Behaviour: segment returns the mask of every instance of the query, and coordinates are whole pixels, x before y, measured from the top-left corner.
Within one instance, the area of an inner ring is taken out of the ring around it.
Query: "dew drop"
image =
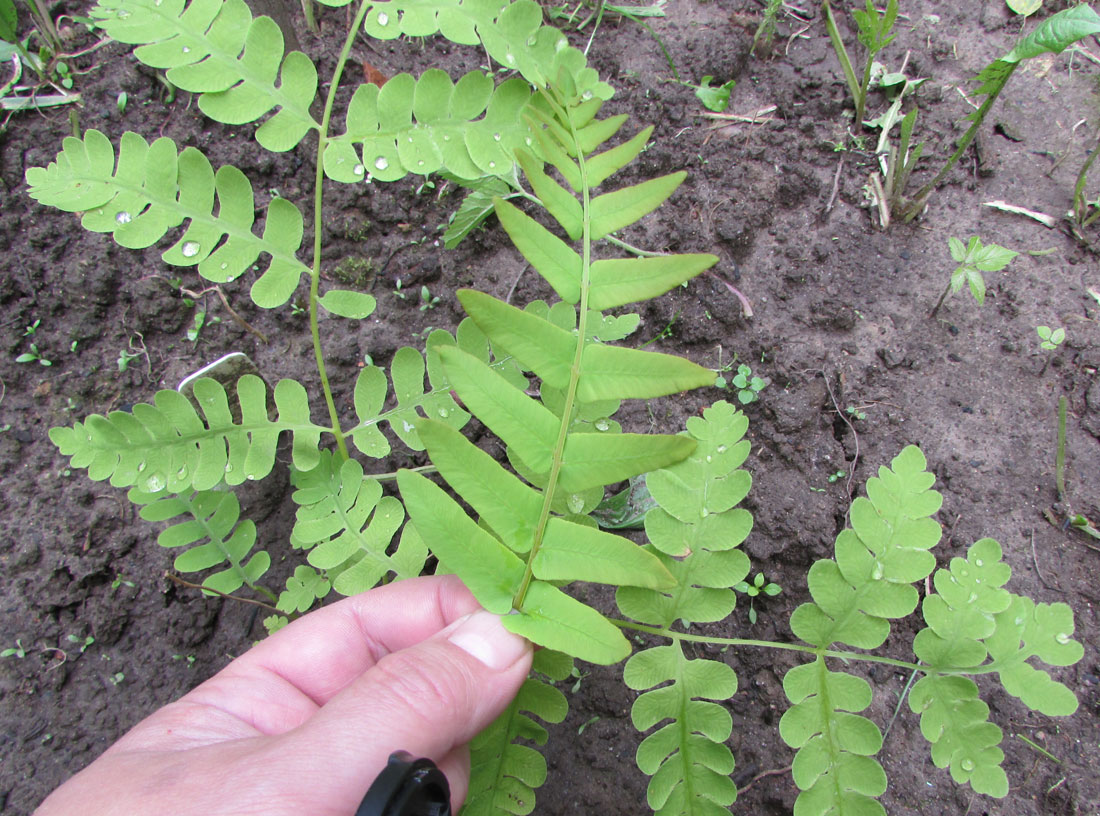
[[[146,490],[149,492],[158,492],[164,489],[166,482],[164,475],[160,473],[153,473],[146,478]]]
[[[975,765],[973,761],[969,759],[965,759],[960,763],[963,770],[968,771],[974,771]]]
[[[380,12],[377,17],[377,21],[380,26],[384,26],[388,25],[389,19],[388,15],[384,12]]]
[[[505,63],[511,66],[513,66],[517,63],[514,55],[510,53],[506,53],[504,60]]]
[[[883,564],[880,562],[876,562],[871,574],[872,580],[880,580],[884,577],[885,571]]]
[[[724,445],[718,445],[716,448],[716,452],[720,454],[722,454],[726,452],[728,448],[727,447],[727,446],[723,444]]]
[[[425,165],[425,161],[423,160],[419,160],[418,162],[418,166],[423,166]]]
[[[595,422],[595,426],[597,430],[602,431],[606,431],[609,429],[610,425],[607,419],[600,419]]]
[[[584,507],[584,501],[583,497],[577,494],[573,494],[569,498],[567,502],[569,510],[573,513],[581,513]]]
[[[709,510],[705,508],[703,508],[700,512],[700,516],[701,518],[705,518],[709,516]]]
[[[177,472],[177,477],[182,480],[186,478],[188,474],[188,470],[187,470],[186,466],[180,468]]]
[[[144,472],[147,466],[147,463],[143,461],[143,462],[138,463],[137,470],[139,473]]]
[[[228,268],[228,264],[225,262],[223,262],[220,266],[220,267],[222,270],[226,270]]]
[[[1055,640],[1060,644],[1064,645],[1070,643],[1070,635],[1066,633],[1060,633],[1056,635]]]
[[[119,19],[125,19],[131,16],[131,12],[125,9],[121,9],[117,11],[116,17]]]
[[[450,137],[451,138],[449,134],[444,134],[443,136],[443,140],[446,141],[450,141]]]
[[[713,459],[712,455],[708,455],[704,458],[707,463],[711,463]]]
[[[441,407],[438,411],[438,415],[442,418],[447,418],[449,415],[449,410],[445,407]]]
[[[501,141],[501,134],[498,132],[493,134],[493,136],[494,140],[499,141],[497,142]]]
[[[249,473],[251,474],[247,474],[246,478],[249,480],[256,480],[256,477],[257,478],[255,474]]]
[[[525,137],[525,144],[529,146],[530,146],[534,143],[533,142],[532,138],[528,136],[529,137]]]
[[[195,257],[199,252],[200,246],[197,242],[189,241],[182,244],[181,253],[184,257]]]
[[[582,99],[586,101],[593,98],[593,94],[591,90],[586,90],[582,95]]]
[[[1021,625],[1023,624],[1025,619],[1024,616],[1020,615],[1021,616],[1017,616],[1014,620],[1015,625]]]
[[[181,49],[182,53],[186,54],[190,53],[191,49],[187,46],[183,46]]]
[[[226,474],[231,473],[234,471],[234,467],[232,464],[228,463],[227,462],[224,469]]]
[[[488,164],[489,169],[495,169],[496,164],[495,161],[490,161]]]
[[[964,578],[968,578],[970,574],[968,569],[962,568],[964,569],[960,569],[959,573],[960,577]]]
[[[162,4],[163,0],[155,0],[154,4],[157,8],[158,7]]]
[[[406,420],[407,421],[403,421],[403,428],[406,433],[414,431],[414,426]]]
[[[362,175],[365,169],[362,164],[356,164],[353,168],[353,173],[356,175]]]
[[[132,217],[130,213],[125,211],[121,211],[116,214],[115,219],[118,224],[126,224],[132,222]]]
[[[379,156],[374,163],[375,168],[380,171],[384,170],[388,168],[388,160],[384,157]]]
[[[968,603],[974,603],[978,598],[978,594],[974,592],[970,593],[970,594],[968,598]]]

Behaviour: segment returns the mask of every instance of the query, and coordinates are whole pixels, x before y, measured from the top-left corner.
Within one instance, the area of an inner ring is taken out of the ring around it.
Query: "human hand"
[[[142,721],[90,765],[45,799],[36,816],[171,814],[177,816],[254,813],[269,816],[351,816],[392,752],[399,750],[434,760],[449,779],[455,812],[465,797],[469,774],[467,743],[507,706],[528,674],[533,649],[526,640],[503,629],[497,617],[483,610],[457,577],[410,578],[314,611],[268,638],[191,692]]]

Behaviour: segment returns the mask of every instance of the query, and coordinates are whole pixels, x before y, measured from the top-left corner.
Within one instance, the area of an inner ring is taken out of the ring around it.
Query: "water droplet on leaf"
[[[449,410],[445,407],[441,407],[438,411],[438,415],[442,418],[447,418],[449,415]]]
[[[226,473],[232,473],[234,469],[233,465],[229,463],[227,463],[224,469]]]
[[[164,475],[160,473],[153,473],[146,478],[146,490],[149,492],[158,492],[165,488],[166,482]]]
[[[365,167],[361,164],[356,164],[353,168],[353,173],[356,175],[363,175]]]
[[[187,46],[182,46],[181,50],[183,54],[186,54],[190,53],[191,49]]]
[[[183,244],[181,248],[181,254],[185,257],[194,257],[200,252],[200,246],[197,242],[189,241]]]
[[[976,559],[974,564],[978,567],[982,567],[984,563],[982,559]]]
[[[403,423],[403,428],[406,433],[414,431],[414,426],[409,422],[406,419]]]
[[[495,141],[501,141],[501,134],[498,132],[493,134],[493,137]]]
[[[384,157],[379,157],[375,160],[374,165],[376,169],[381,171],[388,168],[388,160]]]
[[[1055,640],[1060,644],[1064,645],[1069,643],[1071,639],[1069,634],[1065,633],[1060,633],[1056,635]]]
[[[580,513],[584,508],[584,501],[583,497],[577,494],[573,494],[568,499],[567,503],[569,510],[573,513]]]
[[[881,580],[885,573],[884,565],[880,562],[876,562],[874,568],[872,569],[871,576],[873,580]]]
[[[139,463],[137,467],[137,471],[140,473],[145,471],[147,466],[147,463],[143,461]]]
[[[389,19],[388,15],[384,12],[380,12],[377,17],[377,21],[380,26],[384,26],[388,25]]]
[[[720,454],[726,453],[727,449],[728,449],[726,445],[718,445],[716,448],[716,452]]]
[[[181,467],[177,472],[177,477],[182,480],[187,478],[188,471],[186,467]]]
[[[118,224],[126,224],[132,222],[132,217],[130,213],[125,211],[121,211],[116,214],[115,219]]]
[[[490,161],[488,164],[489,169],[495,169],[496,164],[494,161]]]
[[[597,430],[602,431],[606,431],[611,427],[607,419],[603,419],[601,418],[595,422],[595,426]]]
[[[974,762],[969,759],[965,759],[960,763],[962,768],[966,771],[970,771],[974,770],[975,766]]]

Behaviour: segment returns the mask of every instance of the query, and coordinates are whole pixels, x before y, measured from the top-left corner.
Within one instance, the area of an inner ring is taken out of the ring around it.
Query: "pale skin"
[[[497,616],[484,611],[460,581],[451,576],[410,579],[383,587],[312,612],[259,644],[193,691],[149,716],[43,802],[35,816],[101,816],[262,814],[266,816],[352,816],[372,782],[396,749],[434,760],[449,779],[455,812],[465,798],[469,774],[468,742],[507,706],[528,674],[533,649],[526,640],[503,629]]]

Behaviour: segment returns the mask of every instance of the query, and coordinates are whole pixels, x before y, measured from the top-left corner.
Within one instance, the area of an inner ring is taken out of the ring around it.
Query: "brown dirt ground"
[[[1097,66],[1083,55],[1039,58],[1018,71],[988,120],[980,162],[971,150],[918,221],[882,231],[874,225],[862,193],[874,157],[850,136],[846,88],[813,3],[804,22],[785,10],[770,57],[748,54],[762,2],[672,0],[655,26],[683,78],[737,79],[729,111],[744,114],[775,104],[770,120],[712,131],[690,89],[674,84],[657,42],[638,26],[608,17],[594,39],[591,58],[618,91],[605,110],[657,125],[654,144],[624,182],[684,167],[691,176],[669,205],[624,237],[649,248],[714,252],[723,258],[717,273],[744,290],[756,312],[748,321],[721,284],[706,276],[644,307],[639,339],[672,330],[653,346],[713,366],[735,354],[772,382],[749,412],[755,528],[745,548],[783,593],[758,605],[761,620],[749,628],[744,604],[715,634],[784,639],[790,611],[806,598],[804,572],[814,559],[828,555],[849,501],[849,483],[827,479],[839,469],[854,474],[853,491],[909,442],[921,445],[943,491],[941,563],[984,535],[1001,541],[1014,572],[1013,591],[1073,606],[1086,658],[1056,675],[1079,693],[1080,710],[1065,721],[1042,717],[983,682],[994,721],[1003,726],[1011,791],[1004,801],[975,796],[932,765],[915,719],[905,708],[890,730],[881,757],[892,784],[883,801],[891,814],[1100,814],[1098,618],[1100,555],[1084,536],[1048,522],[1042,511],[1057,506],[1054,472],[1057,397],[1069,399],[1067,504],[1100,521],[1100,305],[1085,290],[1100,287],[1096,255],[1066,232],[981,206],[999,198],[1059,217],[1069,209],[1076,173],[1097,136]],[[50,162],[70,128],[67,110],[15,115],[0,140],[0,248],[8,259],[0,284],[2,342],[0,432],[0,648],[22,643],[28,655],[0,660],[0,811],[22,815],[142,717],[211,675],[263,633],[252,606],[205,600],[161,577],[172,561],[120,493],[70,470],[46,437],[49,427],[144,400],[227,350],[246,350],[272,376],[314,381],[306,322],[287,308],[263,313],[235,286],[227,292],[236,311],[273,340],[266,346],[236,324],[212,294],[204,300],[213,317],[196,344],[184,337],[193,315],[169,277],[200,288],[195,273],[167,268],[155,251],[132,253],[78,228],[76,218],[35,205],[25,194],[24,170]],[[411,182],[327,190],[325,274],[346,276],[377,296],[386,322],[328,322],[325,345],[340,405],[348,407],[357,364],[367,352],[380,364],[430,326],[454,328],[461,315],[452,290],[469,284],[501,297],[514,285],[523,265],[493,224],[450,253],[431,245],[457,197],[441,200]],[[165,105],[153,73],[113,44],[79,60],[80,123],[116,138],[127,128],[202,148],[215,164],[237,163],[265,199],[271,189],[304,204],[314,165],[309,148],[274,157],[256,146],[248,128],[229,128],[204,119],[186,93]],[[956,4],[904,1],[897,40],[883,56],[895,68],[908,52],[908,73],[924,77],[917,130],[929,157],[944,157],[961,131],[969,77],[1012,44],[1021,27],[998,0]],[[613,668],[594,668],[573,693],[568,721],[551,729],[549,782],[539,793],[540,813],[634,813],[644,807],[645,778],[634,766],[629,693]],[[739,813],[790,814],[796,792],[788,774],[760,775],[790,765],[793,753],[777,738],[787,654],[744,650],[725,654],[741,681],[732,701]],[[1049,250],[987,275],[990,296],[982,309],[963,294],[949,300],[936,321],[927,317],[953,266],[946,238],[975,236],[1019,250]],[[434,41],[397,45],[360,42],[353,55],[389,74],[441,66],[455,74],[477,66],[479,55]],[[279,563],[292,517],[284,480],[273,479],[243,499]],[[674,431],[700,406],[729,395],[711,389],[627,412],[633,424]],[[887,724],[908,677],[881,668],[868,674],[878,691],[869,716]],[[303,46],[330,72],[344,13],[324,12],[324,39],[302,32]],[[426,283],[443,301],[430,312],[392,295],[398,276],[407,290]],[[1066,326],[1068,340],[1052,355],[1039,350],[1034,326]],[[29,342],[23,327],[41,321],[33,339],[54,366],[14,363]],[[516,303],[549,295],[530,272],[517,282]],[[915,625],[901,622],[886,648],[905,657]],[[138,344],[147,351],[119,373],[119,351]],[[849,424],[837,410],[851,404],[867,415]],[[929,158],[918,169],[919,182],[939,164]],[[1058,763],[1029,748],[1022,736],[1045,748]],[[121,116],[114,101],[122,90],[130,102]]]

